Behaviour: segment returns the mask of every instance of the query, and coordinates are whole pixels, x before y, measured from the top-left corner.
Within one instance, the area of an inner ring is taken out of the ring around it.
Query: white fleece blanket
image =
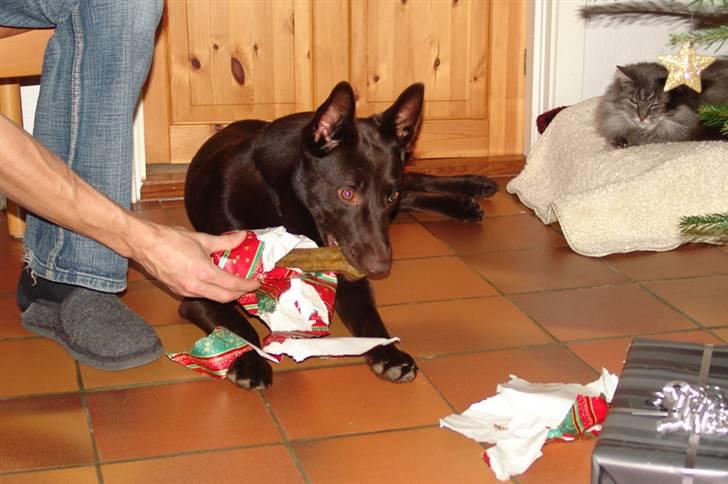
[[[642,250],[663,251],[672,249],[688,241],[680,232],[678,226],[681,216],[728,212],[728,142],[690,142],[655,144],[621,149],[612,148],[595,130],[594,113],[599,98],[593,98],[563,110],[554,118],[527,158],[525,169],[507,185],[508,192],[516,194],[546,225],[558,221],[570,247],[576,252],[589,257]]]

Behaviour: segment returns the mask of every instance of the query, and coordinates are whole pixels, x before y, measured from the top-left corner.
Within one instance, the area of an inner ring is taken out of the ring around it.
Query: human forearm
[[[43,218],[98,241],[123,256],[136,259],[154,276],[180,295],[197,297],[201,296],[220,301],[228,301],[256,287],[257,283],[235,277],[213,266],[209,259],[210,252],[231,248],[242,241],[242,236],[216,237],[152,223],[141,219],[124,209],[83,181],[52,153],[5,118],[0,115],[0,191],[19,204]]]
[[[83,181],[52,153],[4,117],[0,118],[0,190],[17,203],[51,221],[99,241],[121,255],[131,256],[129,235],[146,230],[143,222],[137,219]]]

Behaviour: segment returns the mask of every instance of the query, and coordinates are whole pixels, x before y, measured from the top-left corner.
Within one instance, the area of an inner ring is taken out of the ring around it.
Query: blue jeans
[[[50,40],[45,54],[34,131],[35,138],[66,162],[80,177],[123,207],[129,208],[131,202],[132,132],[133,114],[152,59],[155,32],[162,13],[162,0],[0,0],[0,25],[35,28],[54,27],[56,31]],[[81,286],[104,292],[119,292],[126,288],[128,261],[99,243],[66,230],[29,213],[24,238],[28,265],[36,275],[53,281]]]

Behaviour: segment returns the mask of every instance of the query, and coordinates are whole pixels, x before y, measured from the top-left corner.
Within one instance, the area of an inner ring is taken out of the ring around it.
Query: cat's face
[[[669,93],[664,92],[664,83],[666,78],[661,73],[645,72],[636,72],[632,69],[620,67],[618,71],[618,77],[621,87],[621,91],[619,101],[622,108],[630,120],[639,126],[647,128],[656,124],[665,116],[669,99]]]

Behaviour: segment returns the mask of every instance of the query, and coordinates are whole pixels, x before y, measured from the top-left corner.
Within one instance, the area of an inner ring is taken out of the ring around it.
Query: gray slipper
[[[22,314],[22,324],[28,330],[42,336],[52,339],[60,344],[78,361],[96,368],[106,370],[121,370],[143,365],[159,359],[163,353],[161,343],[154,331],[142,318],[124,305],[117,296],[93,291],[83,288],[77,288],[66,297],[61,304],[42,300],[35,301]]]

